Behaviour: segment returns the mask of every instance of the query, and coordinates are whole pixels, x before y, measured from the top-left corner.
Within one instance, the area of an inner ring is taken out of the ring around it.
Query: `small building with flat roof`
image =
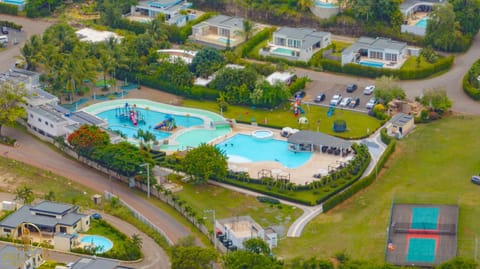
[[[196,18],[196,15],[190,13],[184,14],[183,10],[186,10],[192,6],[192,3],[182,0],[140,0],[137,5],[131,7],[131,15],[138,16],[136,15],[147,16],[150,18],[156,18],[160,14],[164,14],[166,23],[171,25],[182,26],[186,24],[190,20]]]
[[[414,123],[414,117],[411,115],[405,114],[400,112],[396,114],[389,120],[389,124],[387,128],[387,133],[392,136],[394,136],[399,139],[406,135],[413,130],[415,126]]]
[[[89,28],[84,28],[79,30],[78,31],[77,29],[76,34],[80,41],[85,42],[96,43],[105,42],[111,38],[115,39],[116,42],[120,42],[120,40],[124,37],[122,37],[117,34],[113,32],[107,31],[100,31]]]
[[[273,229],[269,229],[267,232],[256,222],[249,216],[240,216],[236,217],[228,218],[226,219],[216,220],[215,225],[216,234],[222,240],[220,240],[227,248],[233,246],[239,249],[244,249],[243,242],[249,239],[256,238],[261,238],[272,248],[277,246],[277,236]]]
[[[291,84],[296,77],[296,76],[294,73],[290,72],[277,72],[279,71],[275,72],[266,77],[266,81],[271,85],[273,85],[276,83],[280,83],[288,85]]]

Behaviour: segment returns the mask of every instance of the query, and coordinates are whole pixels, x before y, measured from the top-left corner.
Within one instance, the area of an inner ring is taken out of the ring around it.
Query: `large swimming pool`
[[[154,129],[155,126],[166,119],[167,115],[173,117],[177,126],[186,128],[196,126],[203,126],[203,120],[197,117],[168,114],[160,112],[148,110],[141,108],[134,108],[137,112],[145,118],[145,122],[139,122],[136,127],[129,118],[121,117],[117,115],[117,109],[110,109],[97,114],[98,117],[107,120],[110,129],[119,131],[133,139],[139,129],[152,132],[157,137],[157,141],[170,136],[170,132],[163,131]]]
[[[307,162],[311,157],[313,153],[307,152],[298,152],[296,153],[288,150],[288,142],[274,139],[268,140],[264,140],[256,139],[250,135],[238,134],[217,145],[218,148],[225,152],[229,162],[238,163],[273,161],[279,162],[284,166],[288,168],[298,168]]]
[[[153,133],[161,144],[160,150],[183,150],[189,147],[195,147],[203,143],[208,143],[231,132],[230,125],[221,123],[226,121],[221,115],[209,111],[184,107],[174,106],[143,99],[124,99],[122,100],[115,100],[98,103],[81,109],[86,112],[107,120],[109,129],[118,130],[130,138],[134,138],[138,131],[138,129],[147,130]],[[121,118],[116,115],[117,109],[125,107],[126,102],[131,106],[135,105],[140,114],[144,117],[145,123],[140,122],[136,127],[129,118]],[[180,127],[167,132],[165,129],[157,130],[153,129],[156,125],[165,120],[167,114],[171,116],[175,119],[176,125]],[[162,144],[163,140],[168,138],[168,144]],[[221,122],[216,126],[209,126],[213,123]]]

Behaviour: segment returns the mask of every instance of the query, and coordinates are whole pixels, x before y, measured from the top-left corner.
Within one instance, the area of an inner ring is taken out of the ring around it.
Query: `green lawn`
[[[402,66],[401,69],[410,70],[420,69],[424,69],[429,67],[433,67],[433,64],[427,62],[424,57],[418,56],[422,58],[421,59],[419,67],[417,67],[417,58],[419,57],[413,56],[412,57],[408,57],[408,58]]]
[[[397,148],[387,165],[388,169],[382,171],[377,181],[368,188],[331,211],[316,218],[307,226],[300,238],[294,239],[290,238],[280,241],[280,247],[274,250],[275,254],[287,258],[298,256],[309,257],[314,255],[320,258],[330,257],[335,253],[344,250],[354,258],[370,258],[383,262],[386,238],[386,230],[389,220],[392,197],[394,193],[419,193],[441,194],[448,200],[458,200],[460,204],[458,254],[473,259],[474,238],[480,234],[480,187],[469,182],[471,175],[480,173],[480,141],[477,137],[477,131],[480,124],[480,117],[455,117],[426,125],[419,125],[412,134],[397,144]]]
[[[260,108],[253,109],[250,107],[246,107],[229,105],[227,111],[222,113],[226,117],[249,122],[253,119],[257,122],[262,123],[266,122],[271,125],[281,127],[303,128],[316,131],[318,126],[319,131],[332,135],[345,138],[357,138],[366,136],[368,129],[371,133],[381,126],[381,122],[375,118],[363,113],[353,112],[337,108],[332,117],[327,117],[328,108],[311,105],[311,106],[305,104],[301,105],[305,112],[304,116],[309,120],[310,124],[307,126],[300,126],[297,118],[290,109],[290,104],[286,103],[279,109],[271,110]],[[218,106],[216,102],[189,100],[184,100],[182,106],[198,108],[220,113]],[[337,133],[333,132],[333,121],[336,119],[346,119],[348,131],[341,133]]]
[[[294,221],[302,214],[302,210],[288,205],[275,206],[258,202],[256,198],[215,186],[206,184],[202,185],[183,184],[183,191],[176,194],[189,205],[199,214],[203,215],[204,209],[214,209],[216,213],[216,218],[226,218],[238,216],[249,215],[257,222],[264,227],[275,225],[283,225],[286,231],[290,225]],[[211,227],[211,220],[206,222],[207,226]],[[208,213],[206,217],[211,217]]]

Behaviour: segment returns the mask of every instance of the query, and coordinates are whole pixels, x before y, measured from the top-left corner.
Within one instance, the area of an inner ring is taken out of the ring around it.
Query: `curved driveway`
[[[0,144],[0,152],[5,156],[55,173],[75,181],[103,194],[106,189],[112,192],[135,209],[140,212],[154,224],[164,231],[168,238],[175,243],[181,238],[191,234],[190,230],[163,211],[137,195],[133,194],[131,190],[122,184],[114,181],[109,181],[108,177],[101,173],[89,168],[75,160],[66,157],[60,153],[51,149],[50,147],[34,138],[30,135],[14,129],[3,127],[3,134],[15,138],[21,146],[13,148]]]

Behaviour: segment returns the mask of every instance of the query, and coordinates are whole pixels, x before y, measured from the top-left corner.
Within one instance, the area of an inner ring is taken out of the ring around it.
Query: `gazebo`
[[[312,152],[316,150],[321,151],[322,147],[327,147],[334,148],[342,150],[344,149],[346,150],[350,148],[353,143],[333,136],[331,136],[323,133],[311,131],[300,131],[295,133],[288,137],[289,150],[297,152]]]

